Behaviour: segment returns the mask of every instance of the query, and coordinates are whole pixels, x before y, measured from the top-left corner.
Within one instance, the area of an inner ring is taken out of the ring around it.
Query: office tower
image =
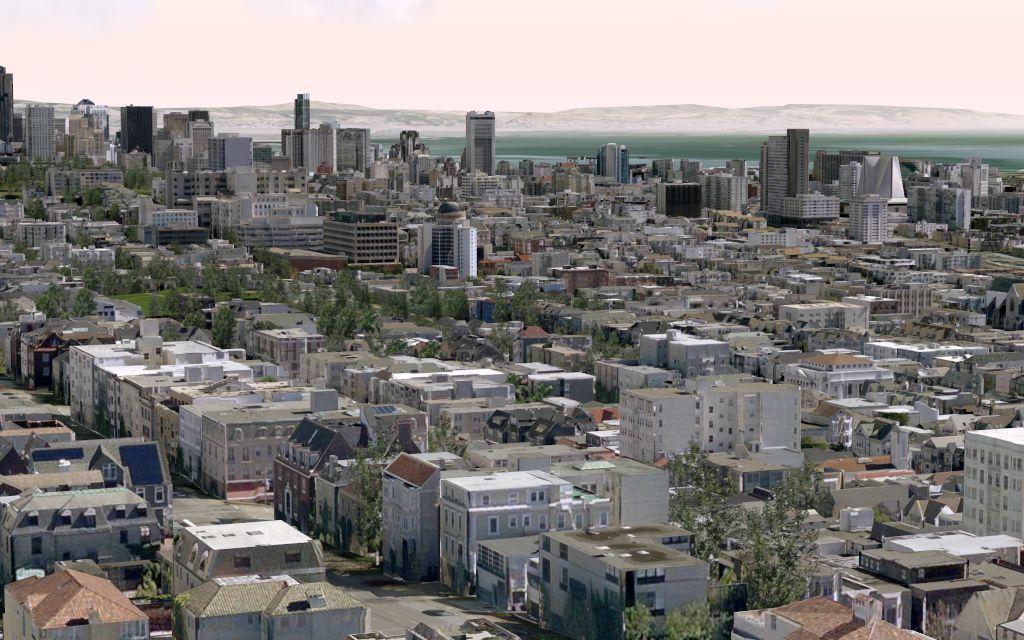
[[[294,104],[294,129],[310,129],[310,94],[304,93],[302,94],[297,94]]]
[[[190,120],[188,113],[180,112],[172,112],[164,114],[163,119],[163,127],[167,135],[170,139],[175,140],[188,137],[188,127]]]
[[[26,107],[25,130],[25,143],[27,155],[34,160],[52,161],[55,157],[54,107],[44,105],[31,105]]]
[[[671,175],[674,169],[674,163],[673,159],[657,159],[652,161],[652,172],[654,176],[666,179]]]
[[[629,156],[626,145],[611,143],[607,143],[600,148],[597,158],[597,175],[614,179],[621,183],[630,183]]]
[[[208,168],[217,172],[231,168],[240,168],[253,167],[253,143],[251,137],[221,135],[208,138]]]
[[[534,164],[533,160],[527,159],[523,159],[519,161],[518,169],[518,173],[520,176],[531,177],[534,175]]]
[[[887,220],[888,198],[872,193],[871,195],[859,195],[850,202],[849,215],[849,234],[851,238],[857,241],[869,244],[881,244],[887,236]]]
[[[771,136],[762,144],[761,155],[761,208],[773,222],[781,216],[785,198],[793,198],[809,192],[808,162],[809,134],[808,129],[788,129],[786,136]]]
[[[701,188],[702,206],[706,209],[743,212],[746,208],[748,181],[746,175],[735,175],[731,173],[716,173],[708,175],[702,175],[697,178]]]
[[[703,171],[703,162],[685,159],[680,160],[679,172],[680,176],[684,182],[696,182]]]
[[[324,123],[315,129],[282,129],[282,154],[290,159],[293,168],[301,167],[313,172],[327,174],[332,173],[336,164],[336,148],[335,130],[331,125]]]
[[[154,149],[154,110],[152,106],[138,106],[130,105],[121,108],[121,148],[123,152],[141,151],[152,155]]]
[[[748,172],[747,160],[734,159],[726,162],[726,169],[731,172],[735,176],[739,176],[746,177]]]
[[[188,136],[192,141],[193,157],[200,157],[207,152],[209,139],[214,136],[214,130],[213,126],[210,122],[203,120],[196,120],[188,123]]]
[[[850,150],[841,150],[837,152],[818,150],[815,155],[814,166],[814,175],[816,180],[823,185],[828,185],[838,180],[840,167],[853,162],[863,163],[865,157],[879,155],[878,151]]]
[[[435,222],[422,224],[418,229],[419,267],[421,273],[430,273],[431,267],[440,266],[456,269],[459,279],[474,278],[477,274],[477,229],[470,226],[465,213],[457,203],[445,202],[438,207]]]
[[[863,171],[863,165],[857,161],[853,161],[841,166],[838,173],[839,191],[839,196],[840,200],[847,202],[851,201],[858,193]]]
[[[702,204],[701,185],[697,183],[658,183],[657,188],[657,210],[659,214],[671,217],[681,217],[696,218],[701,216]]]
[[[8,142],[13,140],[14,134],[14,106],[13,83],[13,74],[7,72],[5,67],[0,66],[0,142]]]
[[[337,130],[337,167],[339,171],[349,170],[365,172],[371,163],[370,138],[370,130],[363,128],[346,128]]]
[[[273,160],[273,148],[270,144],[264,143],[253,143],[253,161],[255,165],[270,165]]]
[[[85,118],[87,122],[87,126],[101,135],[104,142],[109,141],[109,113],[106,105],[97,105],[92,101],[88,99],[82,99],[72,109],[72,114],[82,114]]]
[[[490,111],[479,113],[475,111],[466,113],[466,163],[465,168],[467,173],[482,172],[492,176],[495,172],[496,166],[496,143],[495,114]]]
[[[906,204],[906,198],[899,160],[897,156],[865,155],[863,159],[863,166],[855,190],[855,195],[880,195],[892,204]]]
[[[199,121],[197,120],[211,121],[210,115],[208,110],[194,109],[188,111],[188,120],[191,121]]]
[[[971,223],[971,191],[954,185],[957,184],[938,180],[927,184],[909,186],[907,213],[909,222],[930,222],[940,224],[946,224],[949,229],[969,230]]]
[[[14,114],[13,120],[12,139],[13,142],[24,142],[25,121],[24,114],[19,112]]]

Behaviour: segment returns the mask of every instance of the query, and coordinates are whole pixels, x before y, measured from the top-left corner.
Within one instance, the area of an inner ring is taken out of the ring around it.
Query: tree
[[[458,438],[458,434],[454,429],[449,418],[443,416],[436,426],[432,426],[428,432],[428,448],[429,452],[446,452],[461,455],[463,447]]]
[[[211,333],[214,345],[221,348],[229,348],[233,345],[236,327],[236,323],[231,311],[230,305],[224,304],[217,308],[212,321]]]
[[[706,602],[699,602],[680,610],[674,610],[668,613],[665,624],[664,640],[729,640],[731,629],[731,620],[728,615],[714,615]]]
[[[653,636],[653,618],[648,607],[642,603],[638,603],[623,610],[623,640],[650,640]]]
[[[355,533],[357,538],[369,553],[378,559],[382,540],[382,501],[381,497],[383,480],[382,472],[385,462],[390,456],[397,439],[395,431],[380,427],[369,446],[358,450],[353,466],[353,485],[360,500],[355,521]]]
[[[460,289],[454,289],[445,291],[442,302],[442,316],[452,318],[456,320],[468,321],[470,317],[469,314],[469,304],[467,296],[464,290]]]
[[[441,343],[436,341],[431,341],[422,347],[418,355],[423,358],[427,358],[436,359],[441,357]]]
[[[186,314],[181,323],[187,327],[194,328],[203,328],[206,324],[206,319],[203,313],[198,310],[193,310]]]
[[[5,300],[0,306],[0,322],[9,322],[17,320],[21,312],[19,307],[11,300]]]
[[[73,317],[85,317],[94,314],[96,309],[95,302],[95,298],[92,292],[87,287],[82,287],[75,294],[71,307],[70,315]]]
[[[540,320],[540,310],[538,304],[540,292],[536,284],[531,280],[525,280],[518,288],[512,296],[510,303],[512,319],[521,321],[526,325],[537,325]]]
[[[45,218],[46,214],[46,209],[41,199],[37,198],[30,199],[25,207],[25,212],[28,217],[40,220]]]
[[[35,302],[36,308],[43,313],[49,318],[60,318],[67,317],[69,301],[69,295],[66,289],[59,285],[55,284],[51,284],[46,291],[36,297]]]
[[[671,499],[670,508],[671,519],[693,533],[693,554],[707,562],[725,543],[727,538],[735,533],[739,518],[738,508],[729,506],[728,501],[736,491],[734,485],[722,476],[696,442],[692,442],[689,450],[683,454],[675,456],[670,462],[669,467],[675,492]]]
[[[421,278],[415,285],[410,295],[410,311],[413,316],[419,319],[431,319],[436,320],[442,316],[442,298],[435,284],[430,278]]]

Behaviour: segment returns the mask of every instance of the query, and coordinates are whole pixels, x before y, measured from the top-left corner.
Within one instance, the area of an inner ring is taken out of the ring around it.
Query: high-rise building
[[[730,173],[715,173],[708,175],[700,175],[698,179],[701,189],[702,206],[706,209],[741,212],[746,210],[748,181],[745,174],[737,175]]]
[[[935,181],[927,184],[910,186],[908,193],[908,204],[907,211],[909,222],[928,222],[947,225],[949,229],[969,230],[971,223],[971,190],[953,186],[956,184],[943,181]]]
[[[793,198],[809,192],[808,161],[809,135],[808,129],[788,129],[786,136],[770,136],[761,148],[761,208],[770,220],[777,222],[782,213],[785,198]]]
[[[130,105],[121,108],[121,148],[124,152],[139,151],[152,154],[154,150],[154,138],[155,134],[154,117],[154,108],[150,106],[140,106]]]
[[[56,149],[55,142],[54,107],[46,105],[28,105],[26,109],[25,132],[25,143],[27,154],[31,159],[36,160],[52,161],[55,157]]]
[[[297,94],[294,104],[294,129],[310,129],[310,93]]]
[[[701,216],[702,206],[701,184],[697,183],[658,183],[657,188],[657,213],[671,217],[681,217],[696,218]]]
[[[101,132],[103,141],[109,140],[109,114],[107,105],[97,105],[92,101],[88,99],[81,99],[73,108],[73,112],[82,114],[86,117],[88,124],[94,131]]]
[[[418,131],[412,130],[404,130],[400,133],[399,144],[399,153],[398,157],[404,162],[409,162],[413,156],[417,148],[420,147]]]
[[[816,180],[823,185],[831,184],[839,179],[840,167],[852,162],[863,163],[865,157],[879,155],[877,151],[842,150],[835,152],[831,152],[823,150],[818,150],[815,155],[814,166],[814,175]]]
[[[253,143],[251,137],[243,137],[228,135],[221,135],[208,138],[208,168],[217,172],[231,168],[238,168],[251,167],[253,163]]]
[[[851,238],[857,241],[869,244],[880,244],[885,240],[887,233],[887,220],[888,198],[876,194],[856,196],[850,203],[849,214],[849,234]]]
[[[418,230],[419,266],[421,273],[429,273],[431,268],[437,266],[455,268],[459,279],[475,278],[477,274],[477,229],[471,226],[466,218],[466,214],[458,204],[445,202],[438,207],[435,222],[422,224]]]
[[[14,114],[13,120],[12,139],[13,142],[19,142],[23,143],[25,140],[25,118],[23,113],[18,112]]]
[[[370,130],[363,128],[345,128],[337,130],[337,167],[339,171],[349,170],[365,172],[371,163]]]
[[[735,176],[747,177],[748,165],[746,160],[740,159],[734,159],[726,162],[726,169],[731,172]]]
[[[188,113],[180,112],[171,112],[163,115],[163,127],[167,135],[170,139],[175,140],[188,137],[188,127],[190,120]]]
[[[188,110],[188,119],[191,123],[191,121],[199,121],[197,120],[211,121],[210,115],[208,110],[198,109]]]
[[[482,113],[471,111],[466,114],[466,173],[482,172],[492,176],[496,169],[496,139],[495,116],[490,110]]]
[[[863,172],[863,166],[861,162],[857,161],[852,161],[839,167],[838,175],[839,189],[838,193],[840,200],[847,202],[851,201],[859,192],[859,187]]]
[[[666,159],[655,159],[652,163],[652,171],[653,175],[666,180],[674,171],[674,160],[670,158]]]
[[[273,151],[273,147],[267,143],[253,143],[253,161],[255,165],[264,165],[268,166],[272,163],[274,154]]]
[[[7,72],[5,67],[0,66],[0,142],[8,142],[13,140],[14,134],[14,106],[13,83],[13,74]]]
[[[597,175],[614,179],[621,183],[630,183],[629,160],[629,153],[625,144],[607,143],[599,150],[597,158]]]
[[[855,191],[855,195],[878,195],[883,197],[893,204],[906,204],[906,199],[900,165],[899,158],[895,156],[867,155],[863,157],[863,167]]]

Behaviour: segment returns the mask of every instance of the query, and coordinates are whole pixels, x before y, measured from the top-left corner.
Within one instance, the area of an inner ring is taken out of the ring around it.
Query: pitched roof
[[[439,468],[435,465],[427,461],[403,452],[388,465],[385,470],[389,474],[399,478],[408,483],[414,486],[419,487],[426,483],[429,479]]]
[[[81,624],[81,620],[90,620],[90,616],[102,623],[113,623],[144,620],[148,620],[147,616],[133,604],[109,580],[72,570],[65,570],[42,578],[32,577],[9,584],[6,588],[8,595],[29,610],[29,616],[39,629],[54,629]]]
[[[361,607],[361,603],[342,589],[325,582],[297,583],[292,578],[247,580],[216,579],[202,584],[187,592],[189,596],[186,608],[197,617],[215,617],[257,613],[273,616],[287,615],[310,610],[333,610]],[[317,606],[310,598],[323,597],[323,606]]]
[[[781,617],[800,625],[801,629],[787,636],[787,640],[878,640],[907,640],[922,638],[919,634],[901,629],[884,621],[878,620],[865,624],[855,619],[851,608],[847,606],[823,597],[817,597],[776,608],[770,611]]]

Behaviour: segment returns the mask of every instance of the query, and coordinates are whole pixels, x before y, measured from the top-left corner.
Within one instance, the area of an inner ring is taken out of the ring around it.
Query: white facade
[[[976,535],[993,535],[1004,534],[1020,538],[1024,535],[1024,428],[1008,428],[966,432],[965,438],[964,505],[963,513],[965,529],[969,532]]]
[[[25,129],[24,133],[27,155],[33,160],[51,161],[56,157],[54,110],[53,106],[39,105],[30,105],[26,107]]]
[[[495,115],[490,110],[482,113],[472,111],[466,114],[466,165],[465,169],[467,173],[480,172],[493,175],[496,169],[496,138]]]
[[[877,195],[856,196],[850,203],[849,218],[849,234],[852,239],[869,244],[880,244],[887,238],[887,199]]]

